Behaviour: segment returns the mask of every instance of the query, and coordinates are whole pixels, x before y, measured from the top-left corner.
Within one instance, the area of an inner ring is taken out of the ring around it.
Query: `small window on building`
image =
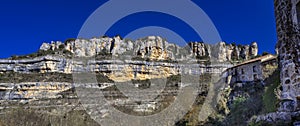
[[[241,69],[241,74],[245,74],[245,73],[244,69]]]
[[[296,9],[297,13],[296,11],[297,15],[297,19],[299,26],[300,24],[300,2],[298,2],[296,6]]]
[[[253,72],[257,72],[257,67],[255,66],[253,66]]]
[[[258,80],[258,78],[257,74],[254,74],[253,77],[254,80]]]

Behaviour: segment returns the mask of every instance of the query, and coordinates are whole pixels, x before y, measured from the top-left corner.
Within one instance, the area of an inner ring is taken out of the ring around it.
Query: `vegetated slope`
[[[248,125],[252,125],[251,120],[251,118],[255,117],[255,116],[271,112],[275,112],[277,110],[279,102],[278,96],[278,92],[280,85],[279,70],[276,70],[272,75],[265,79],[264,83],[256,82],[246,85],[247,86],[231,89],[230,88],[231,92],[236,91],[242,92],[245,94],[242,96],[237,98],[229,104],[221,104],[225,107],[222,108],[227,108],[231,111],[227,114],[224,114],[224,110],[220,110],[219,112],[212,115],[204,125],[229,125],[233,126]],[[228,100],[228,96],[227,98],[226,95],[224,99]],[[244,97],[244,96],[248,96],[249,97]]]

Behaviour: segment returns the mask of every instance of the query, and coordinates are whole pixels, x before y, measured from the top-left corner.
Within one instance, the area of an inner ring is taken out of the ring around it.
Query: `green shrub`
[[[46,112],[41,112],[43,111],[47,111],[47,110],[27,109],[21,108],[23,107],[17,107],[19,108],[9,109],[5,110],[5,114],[0,115],[0,125],[3,126],[54,126],[83,126],[87,125],[92,126],[99,126],[99,124],[94,121],[94,120],[90,118],[86,112],[82,111],[74,110],[62,115],[55,115],[49,114]]]
[[[275,92],[275,91],[280,85],[280,77],[278,69],[277,71],[275,71],[266,81],[266,85],[267,83],[264,94],[263,95],[263,103],[264,107],[263,109],[263,113],[268,113],[277,111],[278,106],[277,106],[279,103],[279,99],[277,99]]]
[[[270,54],[271,53],[265,52],[263,52],[262,55],[263,56]]]
[[[63,50],[65,47],[66,46],[62,44],[60,45],[59,46],[59,50]]]
[[[73,41],[76,41],[76,38],[70,38],[64,41],[64,43],[65,45]]]

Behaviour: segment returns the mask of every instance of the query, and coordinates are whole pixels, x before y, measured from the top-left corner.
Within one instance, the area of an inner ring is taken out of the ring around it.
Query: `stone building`
[[[274,0],[276,18],[278,39],[277,46],[279,57],[280,62],[279,63],[281,74],[280,73],[282,90],[281,93],[281,101],[279,111],[290,112],[296,111],[299,107],[300,103],[300,61],[299,57],[300,35],[299,29],[300,17],[300,0]]]
[[[226,73],[227,79],[227,83],[230,84],[247,82],[264,80],[269,75],[276,69],[277,63],[277,57],[273,55],[269,54],[269,55],[262,56],[257,58],[246,61],[228,69],[227,69]],[[263,68],[269,67],[274,68],[273,71],[264,71],[267,70]]]

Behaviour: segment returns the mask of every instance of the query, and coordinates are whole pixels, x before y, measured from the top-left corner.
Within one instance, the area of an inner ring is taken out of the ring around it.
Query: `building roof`
[[[249,60],[236,65],[231,68],[234,68],[245,65],[256,62],[263,62],[275,59],[278,57],[271,54],[269,54],[264,56],[263,56]]]

